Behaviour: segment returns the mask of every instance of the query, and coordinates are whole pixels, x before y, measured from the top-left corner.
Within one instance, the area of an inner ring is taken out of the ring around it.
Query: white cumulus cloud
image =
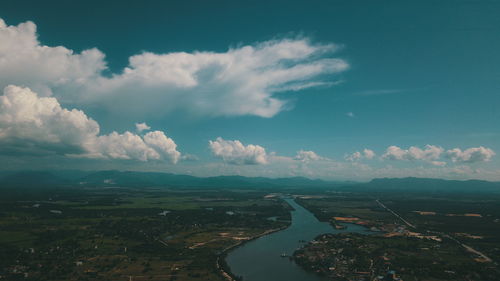
[[[135,159],[141,161],[156,160],[160,160],[160,154],[154,149],[146,144],[143,138],[140,136],[127,131],[122,134],[115,132],[110,133],[110,134],[97,137],[94,143],[86,148],[90,152],[87,156],[96,158],[100,157],[116,159]]]
[[[22,151],[43,151],[75,156],[98,158],[125,159],[133,159],[143,161],[164,159],[176,164],[182,155],[177,151],[175,142],[160,131],[149,132],[144,137],[128,132],[121,134],[116,132],[106,135],[99,135],[100,128],[97,122],[87,116],[83,111],[75,109],[69,110],[61,107],[57,99],[53,97],[40,97],[34,92],[29,89],[11,85],[6,87],[0,98],[0,141],[3,145],[3,151],[10,149],[16,149]]]
[[[453,162],[474,163],[475,162],[485,162],[490,161],[492,157],[496,155],[496,154],[492,149],[481,146],[479,147],[475,147],[469,148],[463,151],[459,148],[455,148],[447,151],[446,154]]]
[[[361,159],[362,157],[362,156],[361,152],[357,151],[353,153],[345,156],[344,158],[349,161],[357,161]]]
[[[364,149],[363,152],[365,158],[368,159],[373,159],[375,156],[376,155],[374,151],[369,149]]]
[[[146,52],[129,57],[129,65],[121,71],[107,76],[102,75],[102,71],[106,69],[105,55],[97,49],[90,49],[77,53],[63,46],[50,47],[42,44],[37,37],[36,26],[33,22],[25,22],[13,27],[0,20],[0,88],[9,84],[26,85],[45,96],[52,95],[68,104],[102,106],[111,113],[123,115],[141,117],[147,114],[163,115],[174,110],[182,110],[205,116],[225,116],[254,115],[264,117],[271,117],[291,106],[285,96],[276,96],[278,92],[298,90],[311,87],[335,85],[336,80],[325,76],[339,73],[348,69],[348,63],[342,59],[331,57],[338,47],[332,44],[314,44],[308,39],[300,38],[273,40],[229,49],[225,52],[215,52],[203,51],[188,53],[178,52],[159,54]]]
[[[29,89],[15,86],[7,86],[0,97],[0,140],[15,143],[19,140],[48,145],[53,144],[59,144],[63,145],[68,149],[77,149],[92,143],[99,132],[99,126],[97,122],[86,116],[84,112],[76,109],[70,110],[61,107],[57,99],[50,97],[39,97]]]
[[[344,158],[348,161],[354,162],[362,159],[366,159],[370,160],[374,158],[376,154],[373,150],[367,149],[366,148],[361,152],[357,151],[351,154],[345,156]]]
[[[238,165],[243,165],[247,164],[251,165],[260,164],[267,164],[268,162],[267,156],[266,152],[264,148],[258,145],[248,144],[250,145],[244,145],[238,140],[225,140],[220,137],[213,141],[209,141],[209,147],[215,157],[223,159],[225,162]]]
[[[181,157],[181,153],[177,151],[177,145],[172,139],[167,137],[162,131],[155,131],[149,132],[143,137],[145,143],[156,151],[164,158],[169,159],[172,163],[176,163]]]
[[[427,145],[422,149],[418,147],[412,146],[408,149],[403,149],[397,146],[389,146],[386,151],[382,156],[383,159],[396,160],[407,160],[411,161],[415,160],[419,160],[427,162],[437,166],[441,166],[444,165],[444,162],[437,161],[441,156],[444,151],[445,150],[441,147],[433,145]]]
[[[294,158],[296,160],[302,161],[305,162],[323,160],[327,159],[325,158],[320,156],[313,151],[311,151],[299,150]]]
[[[71,85],[76,88],[84,85],[95,80],[106,67],[104,59],[104,54],[95,48],[82,51],[81,53],[74,53],[73,51],[62,46],[51,47],[40,44],[37,37],[36,30],[36,25],[30,21],[22,23],[17,26],[7,26],[4,21],[0,18],[0,85],[1,89],[10,84],[25,85],[45,95],[51,95],[53,90],[65,85]]]

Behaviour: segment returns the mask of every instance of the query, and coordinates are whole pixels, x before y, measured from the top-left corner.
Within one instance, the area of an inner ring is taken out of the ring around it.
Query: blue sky
[[[0,88],[16,85],[5,91],[0,117],[0,152],[6,169],[33,168],[66,168],[152,170],[205,176],[223,174],[261,175],[274,177],[300,175],[318,178],[363,180],[383,176],[419,176],[500,180],[500,162],[497,154],[500,149],[500,35],[500,1],[209,1],[146,1],[125,3],[118,1],[68,3],[64,1],[3,1],[0,16],[4,23],[0,35],[8,47],[0,48],[0,57],[10,58],[0,65]],[[138,132],[134,123],[145,123],[151,128]],[[6,107],[15,100],[19,101],[18,108]],[[65,109],[78,109],[82,113],[65,113]],[[19,118],[28,111],[30,118]],[[61,107],[54,112],[54,102]]]

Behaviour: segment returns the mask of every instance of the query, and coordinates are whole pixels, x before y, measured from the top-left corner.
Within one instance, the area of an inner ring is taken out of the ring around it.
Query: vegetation
[[[490,264],[474,262],[458,247],[451,241],[438,242],[424,239],[401,237],[395,237],[387,238],[382,236],[351,234],[343,234],[326,234],[319,237],[301,249],[294,253],[294,258],[297,263],[307,269],[328,276],[333,280],[373,280],[378,276],[385,276],[388,271],[393,270],[404,280],[495,280],[500,271],[492,269]]]
[[[263,199],[266,193],[258,191],[238,192],[227,190],[171,190],[163,188],[75,188],[25,187],[21,193],[18,189],[3,188],[0,206],[0,277],[6,280],[127,280],[131,277],[135,280],[225,280],[215,262],[225,249],[269,230],[286,226],[290,219],[288,206],[278,199]],[[280,216],[280,221],[268,220],[273,216]]]
[[[7,173],[0,179],[0,280],[193,280],[220,281],[226,278],[221,270],[231,273],[224,261],[225,250],[264,233],[285,227],[290,223],[290,207],[279,198],[279,194],[295,194],[297,202],[312,212],[319,219],[341,229],[346,222],[363,225],[372,229],[376,235],[322,235],[295,253],[295,261],[305,268],[338,280],[352,279],[367,280],[385,273],[389,269],[395,270],[405,280],[494,280],[500,273],[497,265],[500,260],[500,194],[495,191],[487,193],[496,183],[474,182],[459,183],[459,189],[451,187],[455,182],[411,179],[403,180],[376,180],[367,184],[343,184],[309,180],[304,178],[276,179],[233,177],[200,178],[157,173],[118,172],[114,171],[91,173],[69,171],[52,174],[45,172]],[[479,184],[484,192],[472,193],[463,188],[471,184]],[[419,191],[418,184],[428,184],[425,192]],[[410,189],[403,189],[406,181]],[[385,182],[387,186],[377,189]]]
[[[369,236],[351,235],[328,235],[319,237],[317,241],[296,252],[296,262],[308,269],[337,278],[355,278],[369,280],[391,269],[400,273],[404,280],[493,280],[500,275],[498,264],[500,257],[500,204],[500,197],[497,193],[483,194],[467,194],[452,192],[433,193],[433,194],[391,191],[336,192],[328,193],[321,197],[303,197],[298,201],[323,221],[330,221],[333,225],[338,226],[347,221],[371,227],[378,234]],[[349,272],[364,272],[361,274],[348,275]]]

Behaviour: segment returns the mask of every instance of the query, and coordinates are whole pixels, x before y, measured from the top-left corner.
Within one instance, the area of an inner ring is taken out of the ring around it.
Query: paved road
[[[386,206],[377,199],[375,201],[382,207],[393,214],[395,216],[403,222],[408,226],[414,229],[418,228],[414,225],[410,223],[403,218],[398,214]]]

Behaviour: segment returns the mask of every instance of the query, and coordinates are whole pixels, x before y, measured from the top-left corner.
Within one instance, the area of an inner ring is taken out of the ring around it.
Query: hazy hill
[[[180,175],[165,173],[143,172],[137,172],[105,171],[102,171],[89,174],[81,179],[84,185],[97,186],[109,185],[124,186],[155,186],[178,187],[305,187],[309,186],[320,187],[328,187],[334,185],[334,183],[320,180],[313,180],[301,177],[285,178],[281,178],[275,179],[260,177],[226,176],[208,177],[204,178],[186,175]]]
[[[496,193],[500,192],[500,182],[494,182],[479,180],[464,180],[466,181],[423,178],[408,177],[406,178],[384,178],[374,179],[368,183],[360,184],[359,187],[365,189],[373,191],[373,190],[380,191],[401,191],[424,192],[496,192]]]
[[[114,170],[92,172],[65,170],[61,171],[34,171],[4,172],[0,174],[0,187],[23,187],[49,186],[56,187],[68,186],[76,187],[80,186],[89,187],[167,187],[212,188],[216,187],[231,188],[317,188],[346,191],[391,192],[399,191],[410,192],[424,192],[428,193],[439,192],[477,192],[486,193],[491,192],[500,193],[500,182],[493,182],[478,180],[469,180],[465,181],[409,177],[405,178],[386,178],[374,179],[367,183],[337,182],[310,179],[303,177],[277,178],[230,176],[204,177],[206,178],[184,175],[179,175],[167,173],[153,172],[118,171]]]
[[[79,171],[28,171],[7,173],[0,177],[0,186],[75,186],[98,187],[114,186],[119,187],[136,187],[147,186],[170,187],[207,187],[248,188],[311,187],[329,188],[340,184],[344,185],[348,183],[314,180],[303,177],[281,178],[276,179],[260,177],[226,176],[208,177],[204,178],[186,175],[179,175],[166,173],[152,172],[141,172],[108,170],[110,171],[85,172]]]

